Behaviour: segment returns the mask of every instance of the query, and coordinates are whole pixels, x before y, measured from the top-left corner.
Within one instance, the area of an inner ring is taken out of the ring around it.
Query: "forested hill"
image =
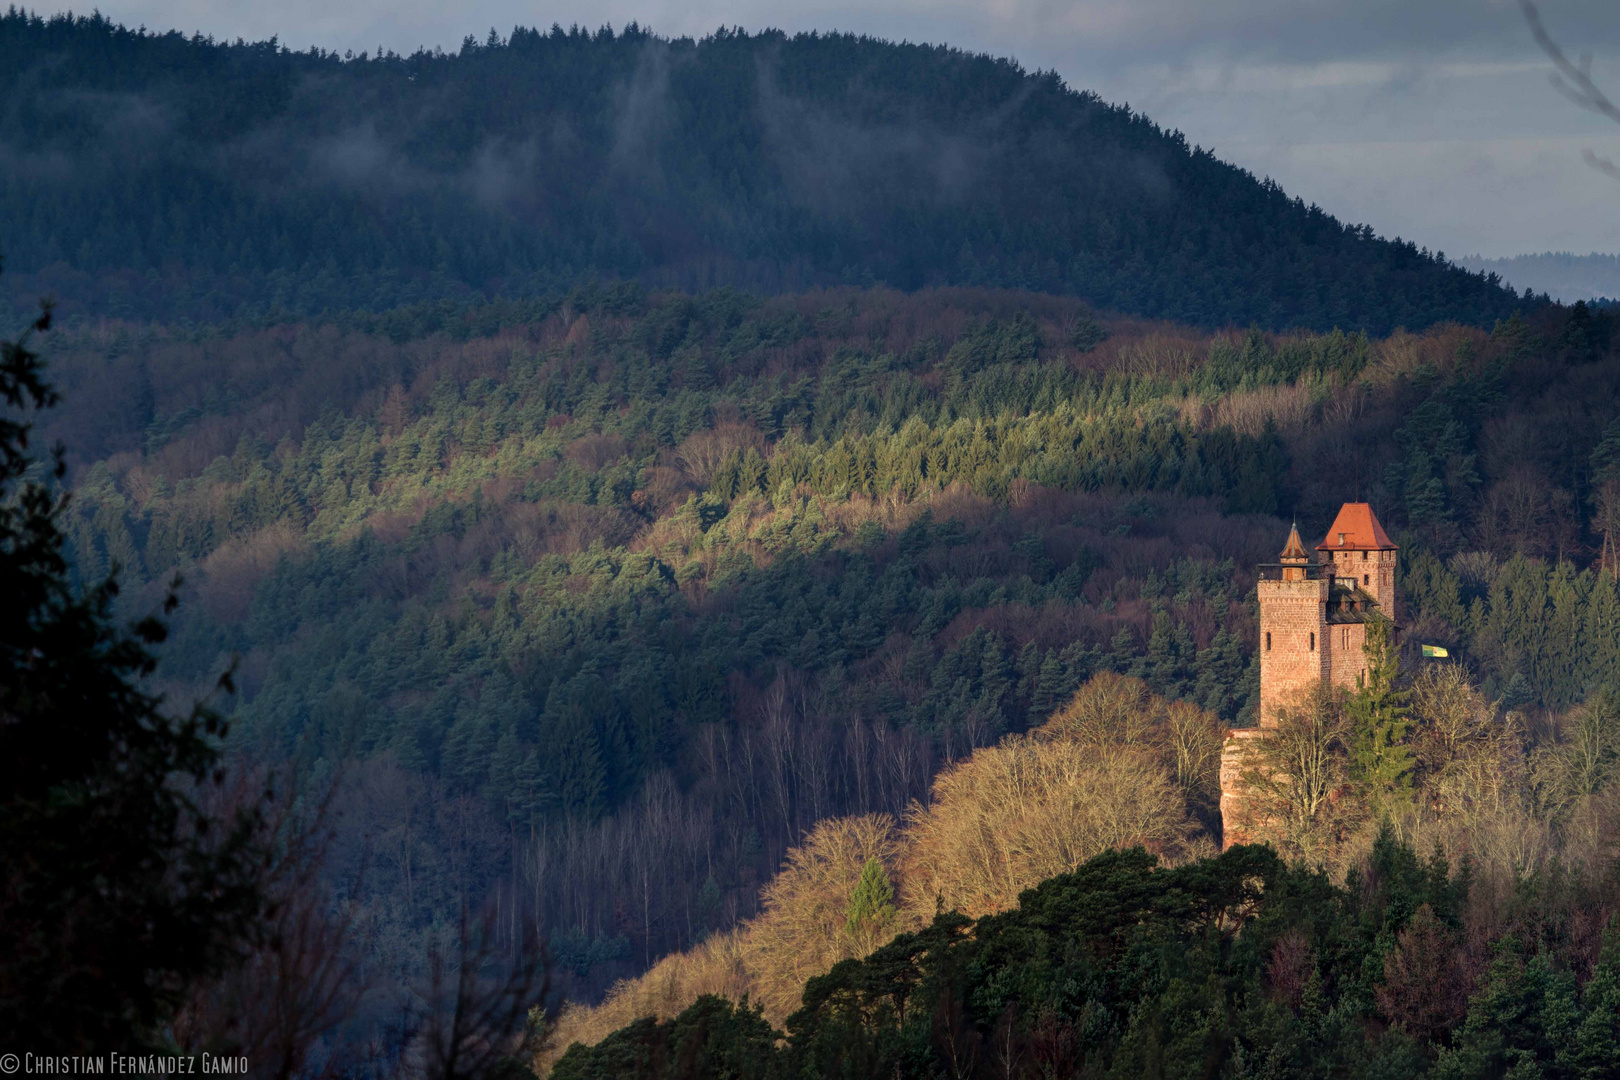
[[[1493,279],[1452,268],[1438,256],[1342,223],[1132,112],[1004,59],[844,35],[721,32],[700,41],[662,39],[639,29],[517,31],[451,52],[351,57],[126,29],[98,16],[41,18],[16,12],[0,18],[0,60],[10,77],[0,119],[0,233],[8,296],[20,317],[45,290],[65,300],[64,314],[210,319],[252,311],[382,310],[431,298],[537,296],[593,276],[693,289],[725,283],[767,293],[828,284],[993,285],[1078,295],[1103,308],[1206,325],[1387,330],[1453,320],[1485,326],[1510,314],[1517,299]]]
[[[1117,673],[1225,723],[1245,721],[1258,684],[1252,566],[1275,558],[1291,513],[1318,536],[1356,483],[1402,546],[1407,644],[1441,643],[1476,671],[1487,699],[1562,714],[1602,686],[1620,686],[1620,587],[1600,563],[1607,539],[1620,539],[1620,364],[1611,315],[1553,309],[1485,331],[1447,325],[1419,335],[1208,333],[1092,315],[1078,300],[1005,291],[844,289],[776,297],[641,292],[626,284],[543,302],[419,308],[235,330],[97,325],[46,334],[52,373],[67,403],[38,429],[38,445],[67,444],[74,494],[61,523],[84,581],[120,565],[130,615],[153,609],[176,572],[188,583],[160,669],[180,701],[239,658],[232,738],[262,761],[294,761],[316,778],[344,769],[350,852],[375,851],[365,902],[392,964],[504,882],[534,902],[579,999],[758,910],[759,888],[811,827],[831,815],[905,812],[946,762],[1042,723],[1089,678]]]

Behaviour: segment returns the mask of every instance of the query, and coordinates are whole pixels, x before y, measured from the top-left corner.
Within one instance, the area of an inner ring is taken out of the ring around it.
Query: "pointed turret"
[[[1309,557],[1304,547],[1296,523],[1291,529],[1287,542],[1278,560],[1283,564],[1282,581],[1303,581],[1306,576],[1306,567],[1309,561]]]
[[[1305,549],[1296,524],[1291,527],[1286,545],[1280,555],[1280,562],[1285,563],[1306,563],[1309,557]]]

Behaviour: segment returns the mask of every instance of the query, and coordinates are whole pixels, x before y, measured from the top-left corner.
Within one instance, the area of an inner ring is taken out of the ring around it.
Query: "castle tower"
[[[1250,751],[1278,722],[1279,710],[1300,703],[1312,690],[1325,685],[1354,691],[1368,672],[1365,651],[1367,624],[1380,616],[1393,620],[1397,550],[1366,503],[1344,503],[1323,541],[1316,546],[1317,561],[1311,562],[1295,526],[1276,564],[1260,566],[1258,574],[1260,683],[1258,727],[1231,730],[1223,748],[1220,773],[1224,846],[1246,842],[1264,825],[1247,806],[1244,772],[1252,768]]]
[[[1393,621],[1396,616],[1394,598],[1397,551],[1367,503],[1344,503],[1322,542],[1317,545],[1318,563],[1333,576],[1328,609],[1329,679],[1332,685],[1352,691],[1361,685],[1367,671],[1365,654],[1366,624],[1375,613]]]
[[[1290,533],[1277,565],[1261,567],[1258,585],[1259,610],[1260,692],[1259,727],[1275,727],[1277,709],[1300,699],[1313,688],[1323,683],[1329,675],[1327,610],[1332,579],[1311,563],[1295,526]]]
[[[1395,618],[1394,592],[1397,549],[1382,528],[1368,503],[1345,503],[1317,549],[1319,562],[1330,565],[1335,578],[1357,585],[1369,594],[1379,610],[1387,617]]]

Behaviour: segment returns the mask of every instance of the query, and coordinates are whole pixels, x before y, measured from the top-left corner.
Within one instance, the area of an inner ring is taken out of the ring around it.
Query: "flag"
[[[1427,658],[1448,658],[1449,654],[1446,648],[1439,646],[1425,644],[1421,646],[1423,656]]]

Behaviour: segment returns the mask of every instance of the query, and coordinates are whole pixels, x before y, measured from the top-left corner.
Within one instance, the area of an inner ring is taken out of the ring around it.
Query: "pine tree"
[[[1063,695],[1065,675],[1062,662],[1054,651],[1048,649],[1039,669],[1030,708],[1032,722],[1043,720],[1054,710]]]
[[[1353,777],[1364,785],[1374,806],[1387,808],[1392,801],[1408,796],[1412,787],[1413,753],[1406,740],[1411,723],[1406,714],[1407,694],[1395,685],[1400,671],[1393,636],[1393,624],[1379,615],[1366,623],[1367,674],[1363,685],[1349,701],[1352,735]]]
[[[1500,706],[1505,713],[1520,709],[1534,701],[1536,696],[1530,681],[1520,672],[1515,671],[1507,682],[1501,697]]]
[[[1603,1077],[1620,1075],[1620,925],[1613,925],[1605,931],[1599,960],[1581,993],[1584,1015],[1572,1033],[1573,1037],[1558,1047],[1558,1063],[1572,1076]]]
[[[1444,536],[1450,521],[1449,503],[1443,482],[1435,474],[1433,460],[1427,452],[1419,448],[1413,450],[1404,467],[1406,478],[1403,493],[1408,521],[1436,541]]]
[[[896,917],[893,886],[880,860],[874,857],[867,860],[851,896],[846,913],[846,932],[860,953],[864,954],[877,945]]]

